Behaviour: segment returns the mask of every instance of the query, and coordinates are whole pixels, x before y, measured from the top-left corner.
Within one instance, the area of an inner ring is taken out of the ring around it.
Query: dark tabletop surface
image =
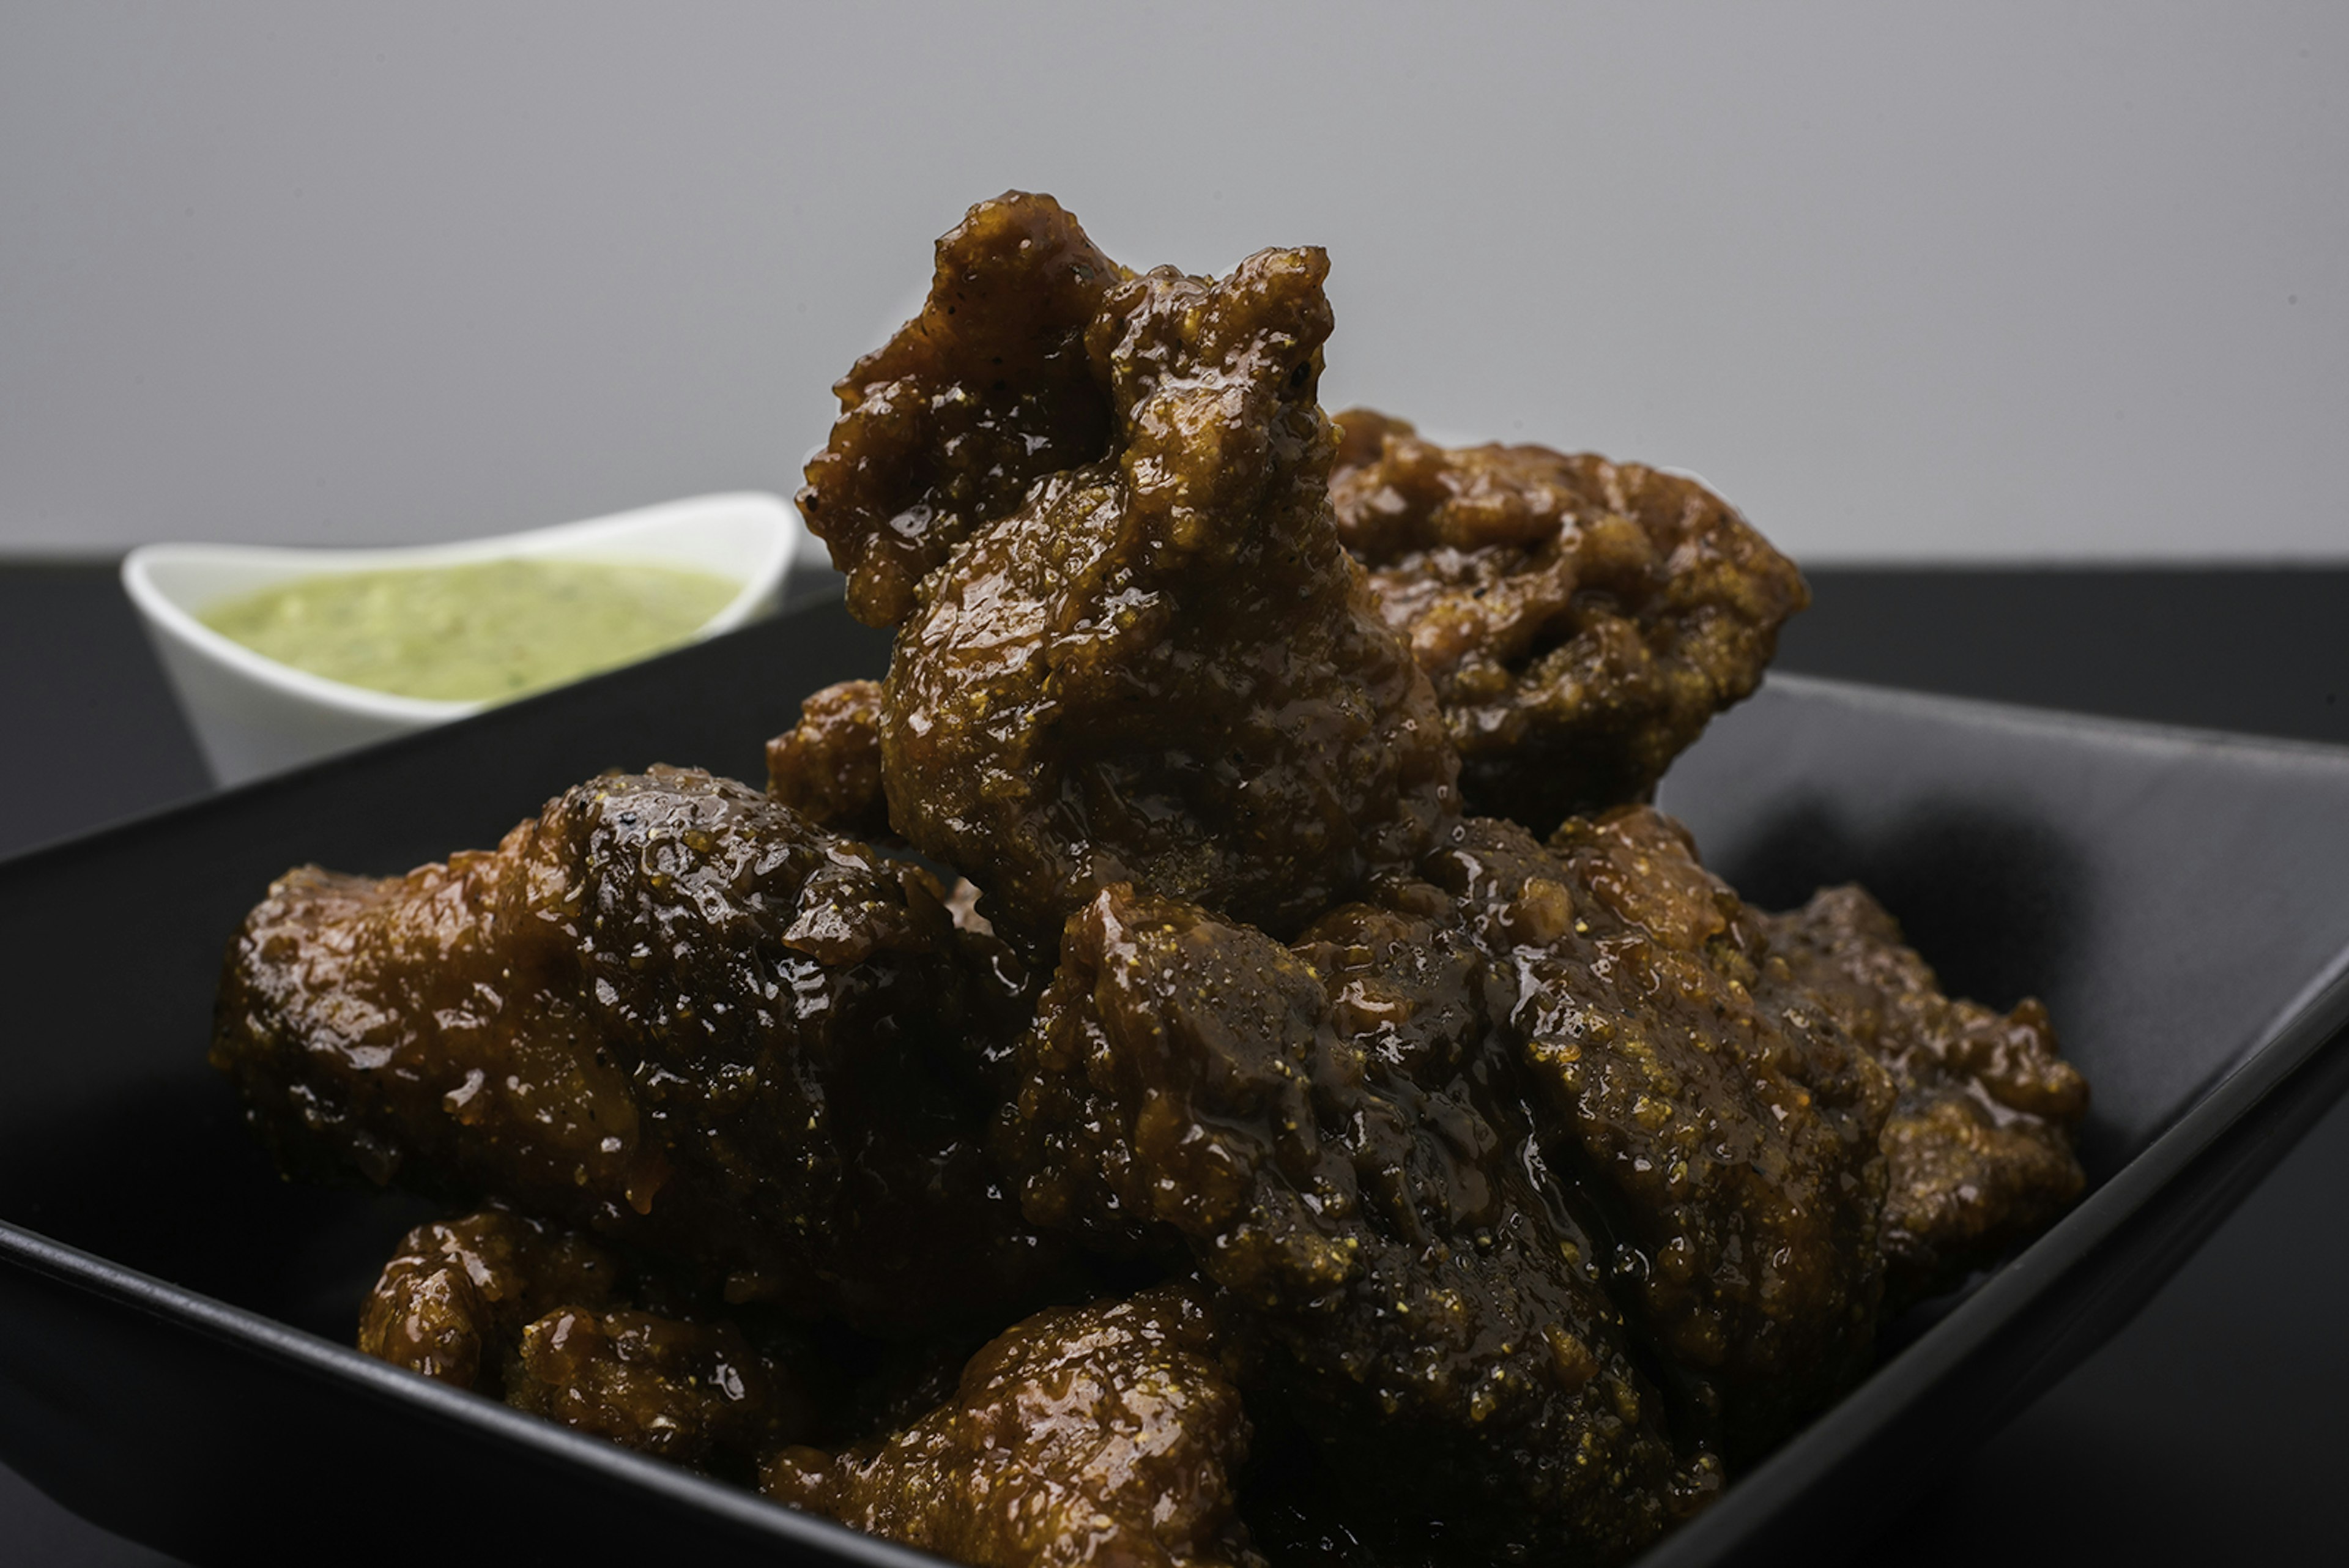
[[[2349,1561],[2349,1507],[2338,1480],[2349,1458],[2349,1338],[2338,1327],[2349,1277],[2342,1206],[2349,1198],[2349,1106],[2335,1109],[2128,1328],[1971,1459],[1951,1468],[1872,1556],[1888,1564],[2041,1564]],[[1783,640],[1782,669],[2138,719],[2349,744],[2349,570],[1943,571],[1814,570],[1815,604]],[[0,566],[0,857],[205,792],[209,781],[108,564]],[[0,1563],[123,1568],[171,1560],[86,1525],[0,1468]]]

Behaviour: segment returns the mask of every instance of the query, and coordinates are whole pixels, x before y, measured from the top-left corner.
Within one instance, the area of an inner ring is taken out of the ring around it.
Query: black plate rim
[[[1893,1423],[1903,1410],[2089,1259],[2233,1128],[2281,1094],[2349,1027],[2349,946],[2344,947],[2209,1077],[2168,1126],[2064,1217],[1981,1282],[1959,1305],[1886,1361],[1801,1433],[1738,1480],[1710,1508],[1642,1555],[1640,1568],[1693,1568],[1724,1554]],[[2095,730],[2105,738],[2174,755],[2180,751],[2261,755],[2324,767],[2349,767],[2349,747],[2084,714],[1809,676],[1773,673],[1764,683],[1855,708],[1910,714],[1938,710],[1963,714],[1972,722],[2039,735]]]
[[[1961,1304],[1889,1359],[1795,1438],[1733,1484],[1719,1501],[1640,1559],[1642,1568],[1692,1568],[1725,1552],[1893,1423],[1902,1411],[2095,1254],[2228,1132],[2286,1091],[2322,1052],[2349,1031],[2349,949],[2344,949],[2242,1057],[2222,1072],[2169,1127],[2062,1219],[1989,1276]]]
[[[2290,1083],[2349,1023],[2349,949],[2345,949],[2252,1049],[2141,1152],[1974,1291],[1966,1301],[1874,1371],[1802,1434],[1739,1480],[1716,1503],[1640,1560],[1651,1568],[1702,1562],[1726,1549],[1892,1422],[1909,1403],[1950,1372],[2113,1235],[2204,1151]],[[513,1410],[498,1402],[404,1372],[338,1343],[118,1264],[0,1219],[0,1259],[358,1390],[376,1401],[403,1404],[441,1421],[463,1425],[554,1461],[583,1464],[615,1482],[712,1512],[739,1528],[834,1552],[877,1568],[910,1568],[940,1561]]]
[[[103,1259],[9,1221],[0,1220],[0,1260],[336,1385],[353,1387],[378,1404],[398,1404],[440,1423],[467,1427],[541,1460],[584,1466],[608,1482],[712,1514],[741,1532],[823,1552],[873,1568],[936,1568],[942,1559],[772,1501],[754,1490],[724,1483],[511,1408],[497,1401],[410,1373],[331,1340]]]
[[[1818,1482],[2097,1251],[2232,1128],[2283,1091],[2349,1024],[2349,947],[2343,949],[2212,1075],[2167,1127],[2064,1217],[1797,1436],[1640,1559],[1643,1568],[1691,1568],[1723,1555]],[[356,1349],[121,1265],[0,1218],[0,1260],[364,1393],[482,1434],[543,1461],[582,1464],[612,1483],[713,1514],[739,1531],[880,1568],[912,1568],[942,1561],[523,1414],[472,1393],[446,1387],[367,1357]],[[2349,747],[2088,714],[1781,672],[1764,685],[1877,712],[1961,716],[1968,722],[2044,735],[2097,732],[2101,737],[2171,754],[2195,750],[2349,770]],[[0,859],[0,877],[106,841],[162,832],[227,802],[285,790],[439,733],[429,730],[138,815]],[[519,703],[457,721],[458,724],[494,723]]]
[[[2000,701],[1928,691],[1785,671],[1768,671],[1758,691],[1792,691],[1853,707],[1903,712],[1945,711],[1971,715],[1971,722],[2040,734],[2095,731],[2108,739],[2178,749],[2261,753],[2307,763],[2349,766],[2349,744],[2126,718],[2059,708]]]
[[[1860,708],[1911,714],[1940,712],[1968,715],[1970,722],[2040,734],[2094,731],[2114,739],[2178,749],[2270,755],[2277,760],[2349,766],[2349,745],[2121,718],[2110,715],[1971,698],[1922,690],[1771,670],[1757,691],[1793,691]],[[0,858],[0,877],[45,860],[74,853],[101,840],[166,829],[179,819],[302,784],[472,726],[494,724],[539,704],[574,700],[602,682],[640,676],[647,669],[758,629],[755,626],[426,729],[344,752],[25,847]],[[826,596],[796,600],[783,607],[772,619],[790,619],[834,602]]]

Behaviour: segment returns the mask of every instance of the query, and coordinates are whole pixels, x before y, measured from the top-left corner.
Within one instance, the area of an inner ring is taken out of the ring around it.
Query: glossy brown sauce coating
[[[362,1311],[357,1346],[371,1355],[458,1387],[497,1391],[507,1355],[524,1326],[565,1302],[597,1305],[613,1298],[622,1270],[609,1250],[584,1235],[499,1209],[414,1229],[384,1269]]]
[[[1030,1300],[1050,1259],[1003,1194],[979,1147],[990,1100],[979,1079],[988,1010],[933,879],[821,829],[758,792],[693,771],[659,769],[642,776],[607,776],[568,792],[490,851],[382,880],[295,870],[249,917],[232,953],[216,1015],[213,1061],[241,1083],[255,1125],[291,1169],[499,1200],[640,1248],[742,1300],[768,1300],[894,1332]]]
[[[1654,469],[1527,445],[1445,449],[1419,438],[1409,424],[1361,409],[1337,416],[1343,438],[1330,490],[1343,539],[1368,568],[1373,598],[1433,679],[1462,763],[1461,787],[1468,809],[1548,831],[1565,815],[1649,798],[1670,761],[1696,738],[1713,713],[1752,693],[1774,651],[1778,627],[1809,600],[1798,571],[1725,503],[1694,481]]]
[[[1454,758],[1425,678],[1374,613],[1338,540],[1325,490],[1333,437],[1314,400],[1321,345],[1331,325],[1318,250],[1259,252],[1218,281],[1162,270],[1112,285],[1086,334],[1086,350],[1113,410],[1112,451],[1102,462],[1041,479],[1017,508],[981,525],[923,587],[921,605],[901,629],[885,691],[884,766],[892,823],[906,840],[985,888],[999,927],[1048,953],[1062,917],[1104,885],[1133,880],[1287,934],[1384,869],[1408,864],[1453,811]]]
[[[2032,1002],[2005,1015],[1948,996],[1865,893],[1839,888],[1784,917],[1750,910],[1642,799],[1713,712],[1753,690],[1802,580],[1735,513],[1691,480],[1536,447],[1437,448],[1381,415],[1322,416],[1314,400],[1330,316],[1319,250],[1261,251],[1219,279],[1119,267],[1050,199],[1008,192],[945,235],[924,311],[837,386],[843,411],[800,498],[866,620],[899,629],[889,678],[818,691],[769,751],[767,792],[675,768],[592,780],[483,851],[384,880],[296,869],[247,919],[223,979],[212,1052],[290,1172],[406,1183],[482,1210],[411,1233],[366,1305],[360,1345],[384,1359],[655,1455],[760,1483],[782,1501],[975,1563],[1616,1563],[1633,1557],[1863,1375],[1882,1315],[1999,1260],[2073,1201],[2085,1090]]]
[[[1720,1470],[1706,1458],[1685,1465],[1664,1431],[1661,1401],[1628,1356],[1621,1318],[1599,1282],[1603,1257],[1542,1157],[1515,1061],[1486,1031],[1483,966],[1437,888],[1409,882],[1386,888],[1385,907],[1352,906],[1317,922],[1294,950],[1189,905],[1112,887],[1068,924],[1061,967],[1019,1056],[1023,1088],[998,1147],[1021,1179],[1023,1208],[1042,1227],[1072,1229],[1097,1247],[1151,1254],[1181,1246],[1247,1326],[1274,1346],[1265,1381],[1335,1457],[1351,1505],[1371,1514],[1447,1518],[1470,1552],[1569,1551],[1600,1561],[1625,1558],[1710,1494]]]
[[[1157,1287],[1132,1299],[1050,1310],[1013,1326],[971,1358],[951,1398],[882,1442],[833,1455],[804,1447],[781,1449],[764,1468],[761,1485],[771,1498],[982,1568],[1091,1564],[1138,1568],[1261,1568],[1237,1512],[1231,1479],[1247,1457],[1250,1428],[1197,1292],[1179,1284]]]
[[[755,1453],[801,1435],[812,1411],[787,1368],[753,1348],[740,1328],[720,1317],[649,1312],[620,1299],[630,1280],[614,1254],[590,1239],[506,1210],[492,1210],[413,1231],[387,1267],[364,1307],[357,1343],[363,1352],[456,1386],[471,1388],[588,1434],[688,1466],[746,1469]]]
[[[768,742],[765,750],[770,794],[823,828],[867,841],[891,836],[882,775],[881,683],[862,680],[842,682],[815,692],[803,701],[800,724]]]
[[[620,1306],[595,1308],[565,1304],[526,1325],[504,1380],[503,1397],[510,1406],[642,1452],[697,1469],[750,1455],[783,1435],[775,1417],[783,1400],[773,1386],[781,1376],[754,1353],[737,1325],[723,1319],[699,1323]]]
[[[1554,1159],[1595,1195],[1617,1240],[1608,1283],[1639,1334],[1660,1356],[1677,1397],[1681,1435],[1718,1444],[1733,1465],[1757,1458],[1856,1380],[1872,1355],[1882,1278],[1876,1237],[1886,1178],[1878,1141],[1895,1092],[1890,1079],[1768,950],[1766,923],[1700,866],[1684,830],[1647,806],[1568,820],[1546,850],[1514,825],[1472,820],[1428,867],[1429,876],[1460,898],[1462,918],[1490,961],[1500,1002],[1495,1019],[1542,1097]]]
[[[1902,941],[1897,922],[1862,888],[1823,889],[1807,906],[1774,920],[1773,945],[1851,1033],[1883,1062],[1899,1086],[1899,1099],[1882,1137],[1889,1168],[1882,1240],[1892,1295],[1903,1303],[1950,1290],[2045,1228],[2078,1198],[2086,1181],[2072,1146],[2089,1103],[2086,1082],[2060,1054],[2049,1016],[2038,1001],[2025,1000],[2006,1014],[1941,992],[1930,967]]]
[[[1033,479],[1096,462],[1109,451],[1112,415],[1084,342],[1105,291],[1123,275],[1050,196],[1009,192],[978,205],[937,244],[933,287],[923,310],[880,349],[864,358],[834,388],[843,410],[828,444],[809,462],[797,504],[849,581],[850,608],[869,625],[894,626],[913,609],[917,587],[974,528],[1016,508]]]

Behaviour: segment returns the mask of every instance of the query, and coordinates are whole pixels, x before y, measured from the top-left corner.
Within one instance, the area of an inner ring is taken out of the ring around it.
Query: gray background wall
[[[1216,271],[1264,244],[1326,244],[1340,322],[1325,392],[1402,411],[1438,433],[1538,440],[1697,469],[1805,558],[2349,557],[2333,460],[2349,423],[2349,6],[2269,5],[1121,5],[133,6],[14,3],[0,12],[0,551],[94,552],[160,537],[351,542],[451,538],[743,485],[786,491],[831,416],[826,385],[913,306],[935,237],[972,200],[1014,184],[1055,192],[1122,260]]]

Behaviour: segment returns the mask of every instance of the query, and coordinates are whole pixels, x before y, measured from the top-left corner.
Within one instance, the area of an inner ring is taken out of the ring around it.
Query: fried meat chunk
[[[1095,1249],[1194,1262],[1242,1325],[1267,1342],[1265,1381],[1328,1451],[1352,1508],[1403,1535],[1439,1518],[1473,1553],[1559,1551],[1605,1562],[1628,1557],[1711,1493],[1720,1471],[1710,1457],[1683,1460],[1664,1434],[1661,1401],[1630,1358],[1622,1322],[1598,1277],[1605,1257],[1547,1167],[1511,1057],[1487,1037],[1480,962],[1436,888],[1406,882],[1316,922],[1294,950],[1191,905],[1113,886],[1068,923],[1061,969],[1019,1054],[1023,1089],[998,1143],[1033,1220],[1081,1236]]]
[[[503,1381],[502,1397],[510,1406],[638,1451],[698,1469],[724,1468],[738,1474],[790,1429],[777,1419],[788,1407],[775,1387],[783,1374],[754,1351],[738,1326],[721,1317],[698,1322],[614,1304],[597,1308],[564,1304],[525,1326]]]
[[[802,1447],[783,1449],[764,1466],[762,1488],[778,1501],[982,1568],[1106,1563],[1147,1568],[1261,1568],[1236,1508],[1231,1478],[1246,1458],[1251,1430],[1197,1291],[1171,1283],[1126,1300],[1049,1310],[1013,1326],[971,1358],[949,1400],[885,1440],[835,1455]]]
[[[363,1307],[357,1346],[370,1355],[459,1387],[495,1392],[507,1355],[524,1326],[564,1302],[597,1305],[613,1298],[621,1270],[609,1250],[586,1236],[492,1208],[458,1220],[419,1226],[404,1239]]]
[[[881,684],[866,679],[842,682],[815,692],[803,701],[800,724],[767,742],[765,751],[770,794],[821,826],[859,839],[887,838],[891,833],[882,780]]]
[[[1567,815],[1647,799],[1671,760],[1697,737],[1713,713],[1751,694],[1774,652],[1779,626],[1809,601],[1800,573],[1725,503],[1692,480],[1640,465],[1525,445],[1446,449],[1419,438],[1409,424],[1361,409],[1338,415],[1342,438],[1330,491],[1343,540],[1369,569],[1373,598],[1433,679],[1463,765],[1461,787],[1468,811],[1512,818],[1545,834]]]
[[[1321,345],[1331,327],[1320,251],[1262,251],[1215,281],[1162,269],[1109,286],[1083,339],[1113,418],[1108,456],[1038,480],[1017,507],[982,524],[924,585],[919,607],[900,629],[884,698],[884,774],[893,825],[921,852],[954,865],[986,890],[998,929],[1048,954],[1064,917],[1105,885],[1128,880],[1288,935],[1382,869],[1407,865],[1454,812],[1455,761],[1428,681],[1377,614],[1339,540],[1326,490],[1334,438],[1315,400]]]
[[[1646,805],[1567,822],[1546,849],[1514,824],[1472,819],[1425,870],[1459,900],[1460,918],[1493,967],[1497,1027],[1518,1054],[1545,1107],[1555,1164],[1577,1175],[1608,1218],[1615,1243],[1608,1280],[1639,1334],[1664,1365],[1683,1429],[1719,1445],[1733,1467],[1758,1458],[1858,1378],[1872,1353],[1882,1283],[1877,1230],[1886,1176],[1878,1139],[1894,1098],[1891,1079],[1769,950],[1769,924],[1700,866],[1685,831]]]
[[[859,679],[821,690],[803,701],[801,724],[766,743],[770,794],[823,827],[902,848],[888,822],[882,780],[881,683]],[[982,897],[977,886],[958,877],[944,898],[968,974],[977,983],[977,999],[988,1016],[988,1023],[973,1033],[984,1055],[999,1061],[1030,1016],[1041,979],[1034,978],[978,908]]]
[[[1942,993],[1931,968],[1902,941],[1898,923],[1865,889],[1853,886],[1821,890],[1806,907],[1773,919],[1773,946],[1853,1034],[1883,1062],[1899,1086],[1899,1099],[1882,1136],[1889,1169],[1882,1231],[1889,1293],[1898,1305],[1947,1291],[2044,1229],[2076,1199],[2086,1183],[2073,1144],[2089,1101],[2085,1078],[2060,1055],[2044,1006],[2028,998],[2007,1013]]]
[[[947,1314],[981,1314],[1022,1303],[1049,1259],[999,1186],[980,1147],[993,1100],[978,1078],[989,1012],[932,877],[821,829],[760,792],[695,771],[658,769],[578,785],[509,834],[500,846],[381,880],[300,868],[275,883],[233,943],[217,1008],[212,1060],[243,1089],[252,1121],[292,1173],[402,1182],[460,1199],[492,1199],[634,1247],[740,1300],[839,1314],[876,1332],[913,1332]]]
[[[643,1310],[625,1300],[626,1272],[611,1252],[590,1238],[499,1209],[412,1231],[384,1272],[363,1310],[357,1345],[369,1355],[646,1453],[697,1468],[746,1468],[754,1455],[804,1430],[808,1411],[785,1368],[757,1350],[730,1321]]]
[[[843,410],[827,445],[809,462],[797,504],[848,579],[849,607],[868,625],[894,626],[912,611],[918,584],[976,527],[1016,508],[1035,478],[1097,462],[1110,449],[1112,410],[1089,358],[1085,338],[1107,290],[1124,276],[1050,196],[1009,192],[972,207],[962,223],[937,242],[934,284],[923,310],[880,349],[860,360],[834,388]]]

